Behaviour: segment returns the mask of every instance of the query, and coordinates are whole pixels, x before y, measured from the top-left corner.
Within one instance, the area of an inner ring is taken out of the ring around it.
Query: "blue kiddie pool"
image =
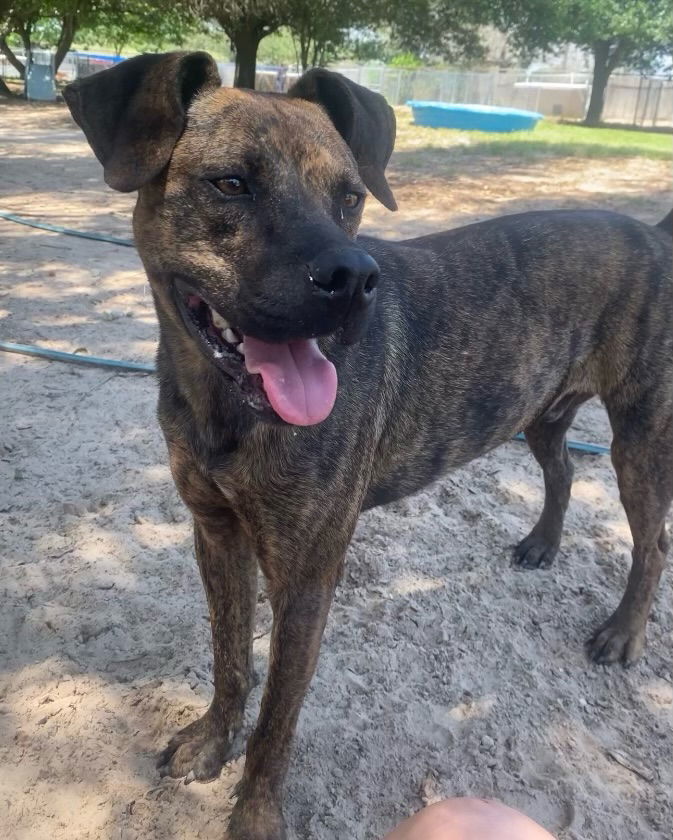
[[[478,105],[454,104],[440,102],[411,100],[406,103],[411,107],[415,125],[434,127],[443,127],[464,130],[472,130],[488,132],[509,132],[527,130],[532,130],[543,115],[539,113],[520,109]]]

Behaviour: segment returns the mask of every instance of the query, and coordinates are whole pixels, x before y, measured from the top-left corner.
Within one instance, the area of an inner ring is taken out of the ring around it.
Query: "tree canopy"
[[[299,62],[303,68],[323,64],[343,46],[349,44],[361,44],[358,34],[377,28],[385,28],[396,48],[420,55],[437,55],[449,60],[480,57],[482,53],[479,26],[493,20],[493,5],[485,0],[365,0],[198,0],[200,16],[214,18],[231,40],[236,60],[235,85],[253,87],[255,60],[260,41],[283,26],[289,29],[296,41]]]
[[[35,45],[55,47],[55,64],[57,69],[78,31],[86,41],[110,46],[118,53],[130,45],[157,51],[166,45],[179,46],[201,26],[220,27],[231,43],[236,59],[235,85],[254,88],[257,53],[261,40],[280,29],[291,33],[301,68],[324,64],[350,48],[359,55],[401,53],[424,60],[435,56],[452,62],[483,57],[480,26],[493,23],[507,32],[515,47],[525,54],[573,43],[592,51],[594,62],[594,78],[587,122],[599,122],[609,75],[618,67],[645,69],[673,47],[673,20],[669,0],[367,0],[179,0],[170,3],[165,0],[0,0],[0,50],[23,77],[26,63],[11,46],[21,44],[27,56]]]
[[[130,45],[138,43],[146,50],[156,52],[162,50],[166,44],[181,46],[186,38],[196,30],[198,22],[194,15],[184,6],[170,3],[159,6],[157,0],[110,0],[101,6],[94,17],[78,32],[77,41],[109,45],[118,56]]]
[[[236,65],[234,84],[239,87],[255,88],[255,70],[257,51],[261,40],[278,29],[286,20],[285,0],[197,0],[195,7],[200,17],[214,19],[221,27],[229,38],[234,49]]]
[[[401,48],[420,56],[435,55],[449,61],[455,61],[466,58],[474,59],[483,57],[483,48],[479,28],[493,21],[494,9],[493,4],[482,0],[395,0],[394,4],[386,4],[384,15],[395,41]]]
[[[8,0],[4,0],[0,6],[0,50],[17,70],[23,79],[25,72],[25,61],[18,57],[9,44],[9,35],[17,35],[27,56],[36,44],[55,48],[54,64],[57,70],[71,46],[78,27],[88,20],[93,20],[99,9],[98,0]]]

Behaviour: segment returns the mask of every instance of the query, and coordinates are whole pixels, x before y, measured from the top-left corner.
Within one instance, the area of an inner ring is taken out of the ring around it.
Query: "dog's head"
[[[68,86],[64,98],[104,168],[106,183],[120,191],[140,190],[134,220],[136,243],[152,283],[163,330],[169,330],[173,339],[196,347],[240,389],[247,404],[270,406],[289,423],[310,424],[325,419],[336,396],[336,371],[318,347],[316,338],[334,334],[347,344],[363,336],[375,303],[379,266],[355,241],[367,188],[387,207],[395,210],[395,201],[383,173],[394,145],[395,117],[383,98],[335,73],[316,69],[304,75],[285,96],[222,88],[215,63],[206,53],[142,55]]]

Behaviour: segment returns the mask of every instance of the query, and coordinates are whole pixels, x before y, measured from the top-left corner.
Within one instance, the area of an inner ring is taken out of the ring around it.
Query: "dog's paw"
[[[586,642],[587,654],[592,661],[598,664],[611,664],[620,662],[626,667],[634,663],[640,658],[645,646],[645,629],[635,631],[628,625],[613,616],[599,628]]]
[[[226,730],[222,724],[214,720],[208,711],[203,717],[178,732],[170,741],[157,760],[157,766],[161,776],[170,776],[174,778],[185,777],[185,784],[192,781],[207,782],[219,777],[223,765],[231,758],[233,751],[233,733]]]
[[[553,544],[533,532],[515,547],[513,553],[513,564],[521,568],[528,569],[545,569],[551,567],[559,548],[558,544]]]
[[[241,795],[238,800],[232,812],[229,822],[227,840],[286,840],[287,835],[282,811],[279,805],[267,798],[260,799]]]

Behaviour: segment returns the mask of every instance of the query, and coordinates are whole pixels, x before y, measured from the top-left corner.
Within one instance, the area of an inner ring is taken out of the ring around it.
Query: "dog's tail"
[[[673,210],[671,210],[656,226],[664,231],[669,235],[673,236]]]

